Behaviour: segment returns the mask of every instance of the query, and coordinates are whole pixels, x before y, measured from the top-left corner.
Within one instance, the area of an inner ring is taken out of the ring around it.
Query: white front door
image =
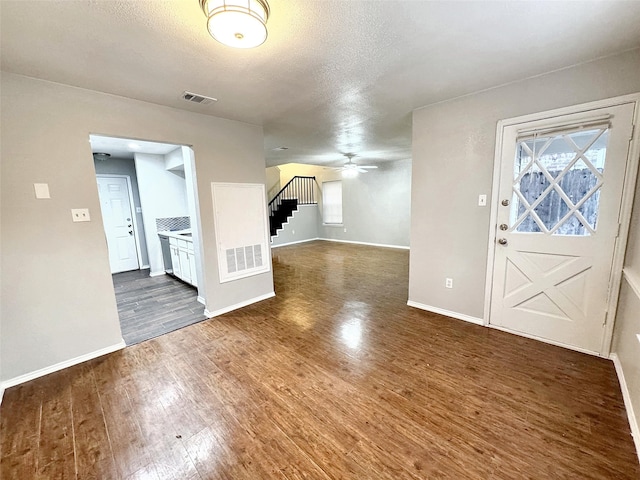
[[[634,108],[633,103],[523,124],[504,127],[501,157],[490,324],[506,330],[584,351],[601,353],[605,328],[612,260],[619,227],[619,218]]]
[[[139,268],[133,223],[133,219],[127,179],[123,177],[98,176],[97,178],[104,228],[107,240],[111,273],[135,270]]]

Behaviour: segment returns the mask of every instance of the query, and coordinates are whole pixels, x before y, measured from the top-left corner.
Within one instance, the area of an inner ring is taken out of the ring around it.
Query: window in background
[[[342,181],[331,181],[329,182],[323,182],[322,186],[323,204],[323,224],[343,224],[342,207]]]

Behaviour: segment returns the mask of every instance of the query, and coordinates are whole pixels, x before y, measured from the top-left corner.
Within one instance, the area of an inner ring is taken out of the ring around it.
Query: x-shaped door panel
[[[584,320],[585,316],[584,305],[586,282],[586,275],[593,265],[590,257],[577,257],[571,256],[549,255],[551,261],[556,262],[560,259],[559,263],[548,270],[549,262],[532,261],[531,253],[514,251],[509,256],[506,263],[504,299],[504,306],[508,308],[516,308],[544,315],[549,315],[569,321]],[[538,259],[541,255],[536,253],[534,258]]]

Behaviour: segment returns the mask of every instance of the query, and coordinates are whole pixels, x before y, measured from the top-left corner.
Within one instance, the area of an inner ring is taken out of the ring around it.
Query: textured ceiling
[[[265,156],[269,165],[293,162],[320,164],[341,160],[341,153],[356,152],[362,160],[396,160],[410,157],[411,111],[418,107],[569,66],[640,46],[640,1],[532,1],[446,1],[270,0],[269,39],[259,48],[241,51],[220,45],[208,35],[198,0],[1,1],[1,57],[3,70],[220,117],[263,125],[265,133]],[[192,105],[179,98],[184,89],[220,99],[209,106]],[[283,151],[272,150],[279,146],[290,147]]]

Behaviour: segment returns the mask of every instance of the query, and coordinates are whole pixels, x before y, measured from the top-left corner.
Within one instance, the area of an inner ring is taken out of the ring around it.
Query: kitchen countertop
[[[179,239],[183,240],[192,241],[191,235],[184,235],[187,234],[192,234],[191,229],[183,229],[185,230],[169,231],[163,231],[157,232],[158,235],[166,237]]]

